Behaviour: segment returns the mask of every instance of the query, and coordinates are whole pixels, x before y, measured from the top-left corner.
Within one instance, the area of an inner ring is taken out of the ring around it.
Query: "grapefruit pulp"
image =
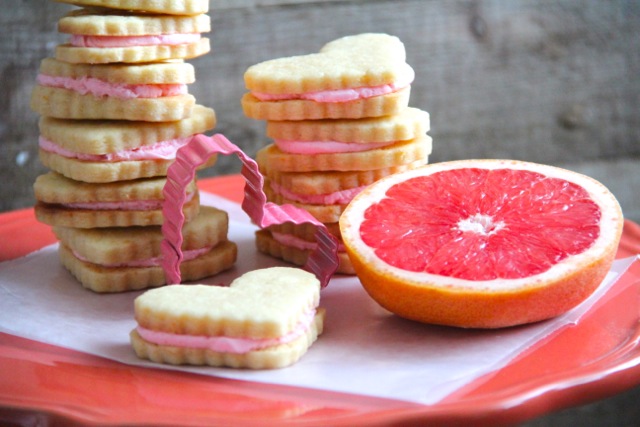
[[[386,177],[368,187],[353,199],[341,217],[340,226],[345,247],[363,287],[381,306],[402,317],[426,323],[475,328],[497,328],[534,322],[554,317],[571,309],[588,297],[599,285],[611,267],[622,231],[623,217],[617,200],[601,183],[584,175],[551,166],[508,160],[465,160],[432,164]]]

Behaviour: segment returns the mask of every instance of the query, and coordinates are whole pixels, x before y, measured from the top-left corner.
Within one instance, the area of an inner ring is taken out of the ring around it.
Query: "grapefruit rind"
[[[583,301],[598,287],[611,267],[622,231],[623,218],[618,202],[606,187],[590,177],[556,167],[512,160],[465,160],[432,164],[386,177],[368,187],[352,200],[339,221],[345,246],[357,275],[368,294],[384,308],[402,317],[426,323],[473,328],[497,328],[535,322],[563,314]],[[587,250],[564,259],[542,273],[523,278],[474,281],[420,272],[409,271],[384,263],[361,238],[359,228],[367,208],[383,199],[389,188],[414,177],[460,168],[509,169],[534,171],[544,175],[569,181],[583,187],[601,211],[599,236]]]

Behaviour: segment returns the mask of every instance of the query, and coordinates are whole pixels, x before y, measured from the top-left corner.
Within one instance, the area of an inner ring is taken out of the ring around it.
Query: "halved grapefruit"
[[[346,249],[361,283],[372,298],[385,308],[399,316],[427,323],[474,328],[496,328],[529,323],[554,317],[571,309],[588,297],[600,284],[611,267],[622,231],[623,217],[617,200],[604,185],[584,175],[551,166],[508,160],[464,160],[434,164],[389,176],[371,185],[354,198],[340,218],[340,227]]]

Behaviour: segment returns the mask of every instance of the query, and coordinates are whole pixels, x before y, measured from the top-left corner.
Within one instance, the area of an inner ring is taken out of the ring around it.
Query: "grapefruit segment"
[[[400,316],[424,322],[465,327],[495,328],[532,322],[554,317],[574,307],[591,294],[603,279],[610,267],[622,232],[623,219],[617,200],[602,184],[586,176],[555,167],[524,162],[501,160],[466,160],[433,164],[384,178],[365,189],[350,203],[340,219],[340,226],[346,249],[363,286],[372,297],[384,307]]]

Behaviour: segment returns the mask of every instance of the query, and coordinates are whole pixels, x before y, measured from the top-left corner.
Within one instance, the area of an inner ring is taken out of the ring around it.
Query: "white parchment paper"
[[[557,329],[577,323],[579,319],[633,262],[635,257],[617,261],[599,289],[588,301],[560,318],[533,325],[496,331],[471,331],[419,324],[401,319],[386,312],[368,297],[355,277],[342,276],[334,278],[322,294],[322,304],[327,310],[325,332],[296,365],[278,370],[252,371],[215,368],[161,366],[137,359],[130,346],[128,334],[135,325],[133,318],[133,299],[142,292],[101,295],[86,290],[59,264],[56,245],[52,245],[25,257],[0,264],[0,331],[43,342],[100,356],[127,364],[188,371],[206,375],[359,394],[429,404],[435,403],[473,380],[502,367],[522,351]],[[238,205],[207,193],[202,193],[202,203],[228,210],[231,219],[229,237],[239,245],[238,263],[234,269],[202,282],[212,284],[229,283],[244,272],[255,269],[285,264],[256,252],[253,235],[255,228]]]

